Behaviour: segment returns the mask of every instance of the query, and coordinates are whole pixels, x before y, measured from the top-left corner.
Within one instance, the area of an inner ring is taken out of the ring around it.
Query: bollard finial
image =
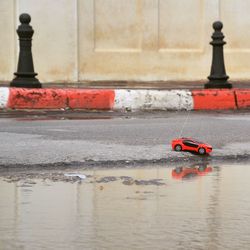
[[[210,75],[208,76],[209,82],[205,84],[204,88],[232,88],[232,84],[227,81],[229,77],[226,73],[224,61],[223,45],[227,42],[223,41],[224,37],[223,33],[221,31],[223,27],[223,23],[221,21],[217,21],[213,23],[214,34],[213,32],[212,36],[212,40],[210,43],[213,47],[213,49],[212,62]]]
[[[21,24],[29,24],[31,20],[31,16],[29,14],[25,13],[24,13],[20,15],[19,20]]]
[[[221,21],[217,21],[213,23],[213,29],[216,31],[221,31],[223,27],[223,23]]]

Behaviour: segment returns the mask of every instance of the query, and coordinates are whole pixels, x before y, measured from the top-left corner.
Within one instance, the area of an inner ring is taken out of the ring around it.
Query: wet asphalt
[[[113,167],[146,165],[151,164],[176,164],[204,162],[235,161],[250,161],[250,111],[200,112],[196,111],[170,112],[126,112],[120,113],[110,112],[63,111],[16,111],[0,113],[0,167],[5,169],[13,167],[29,168],[33,167],[42,168],[47,167],[60,168],[73,166],[86,168],[98,166]],[[201,141],[207,142],[213,146],[213,152],[209,155],[201,156],[184,152],[172,152],[170,144],[171,140],[180,136],[193,137]]]

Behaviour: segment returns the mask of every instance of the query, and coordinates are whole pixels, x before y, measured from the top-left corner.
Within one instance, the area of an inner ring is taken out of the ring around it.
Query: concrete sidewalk
[[[250,108],[250,86],[249,82],[233,83],[234,89],[203,89],[203,82],[198,83],[190,82],[169,82],[145,83],[132,83],[124,82],[123,86],[121,82],[114,83],[101,82],[97,83],[92,83],[92,87],[86,83],[80,85],[44,84],[42,89],[11,88],[7,87],[0,87],[0,108],[8,110],[15,109],[77,109],[100,110],[169,110],[211,110],[246,109]]]

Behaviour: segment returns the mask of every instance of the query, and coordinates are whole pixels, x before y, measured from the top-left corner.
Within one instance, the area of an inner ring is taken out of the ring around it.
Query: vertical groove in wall
[[[74,80],[78,83],[80,78],[79,73],[80,75],[79,70],[79,43],[80,45],[79,36],[79,0],[76,0],[75,5],[75,16],[76,14],[75,20],[76,24],[75,22],[76,27],[75,38],[76,43],[75,46],[76,47],[75,50],[76,56],[75,54],[76,59],[75,66],[75,73]]]
[[[157,12],[157,18],[158,22],[157,26],[158,24],[157,29],[157,49],[159,52],[160,48],[160,13],[161,15],[160,10],[160,0],[156,0],[158,1],[157,5],[158,3]]]
[[[205,46],[205,28],[206,30],[205,23],[205,0],[200,0],[200,7],[201,19],[201,23],[200,27],[201,31],[201,35],[199,49],[204,52]]]
[[[13,74],[17,69],[18,53],[19,52],[18,48],[19,44],[19,40],[18,42],[16,31],[17,27],[17,23],[18,17],[17,19],[19,5],[18,2],[20,0],[13,0],[13,51],[14,49],[13,54],[14,56],[12,62]]]
[[[218,20],[222,21],[221,20],[221,0],[218,0]]]
[[[96,48],[96,12],[95,14],[96,10],[96,2],[97,1],[93,0],[93,52],[95,52]]]
[[[143,28],[143,1],[141,0],[137,0],[136,5],[136,10],[137,20],[136,18],[137,27],[141,27],[140,28],[140,31],[139,28],[137,28],[137,32],[138,31],[140,35],[137,43],[137,48],[135,49],[139,49],[141,52],[143,45],[143,39],[144,33],[142,32]]]

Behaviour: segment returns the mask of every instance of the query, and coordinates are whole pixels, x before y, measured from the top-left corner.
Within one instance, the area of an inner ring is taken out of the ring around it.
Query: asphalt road
[[[250,160],[250,112],[199,112],[195,111],[183,112],[118,113],[110,112],[89,113],[77,112],[50,112],[40,111],[39,113],[31,112],[24,112],[0,113],[0,167],[39,166],[68,166],[72,165],[83,166],[103,165],[107,166],[124,165],[131,165],[155,162],[169,164],[181,162],[211,161],[229,161]],[[192,137],[210,144],[215,148],[210,156],[202,157],[185,152],[180,153],[171,151],[170,141],[178,136]]]

